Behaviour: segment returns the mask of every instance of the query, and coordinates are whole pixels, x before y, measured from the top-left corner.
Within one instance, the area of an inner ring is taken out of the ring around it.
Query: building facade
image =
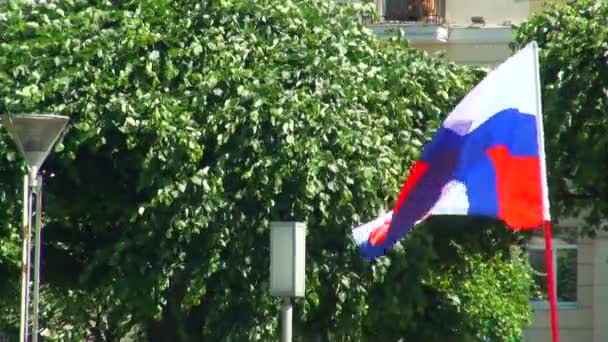
[[[608,314],[608,233],[603,232],[593,239],[578,237],[578,227],[582,222],[575,220],[567,220],[561,223],[553,239],[554,257],[561,341],[568,342],[595,342],[608,341],[608,324],[604,323]],[[528,253],[531,265],[538,271],[536,282],[544,289],[536,298],[532,298],[532,304],[534,308],[533,324],[525,331],[524,342],[537,342],[551,341],[550,330],[550,318],[546,296],[546,290],[544,254],[544,239],[540,236],[535,236],[528,243]]]
[[[378,14],[378,19],[365,18],[368,27],[381,37],[388,37],[395,34],[393,30],[399,30],[411,47],[421,49],[431,53],[436,52],[442,53],[447,59],[458,63],[494,67],[512,55],[509,45],[513,38],[513,26],[521,23],[535,13],[543,10],[543,1],[539,0],[373,0]],[[562,223],[553,241],[561,342],[608,342],[608,245],[608,234],[601,233],[594,239],[579,238],[577,232],[578,221],[570,220]],[[551,342],[550,318],[545,288],[538,295],[531,299],[534,310],[533,324],[525,330],[524,342]],[[546,287],[544,253],[544,242],[542,236],[531,238],[527,247],[531,264],[537,272],[536,281],[541,288]]]
[[[389,37],[393,30],[400,30],[412,47],[432,52],[443,52],[448,59],[458,63],[480,65],[492,67],[504,61],[511,53],[509,44],[512,40],[512,26],[520,23],[528,18],[530,14],[542,10],[542,0],[537,0],[373,0],[378,14],[378,19],[368,19],[368,27],[381,37]]]

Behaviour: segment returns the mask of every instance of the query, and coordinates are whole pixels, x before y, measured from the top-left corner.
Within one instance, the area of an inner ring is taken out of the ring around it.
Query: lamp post
[[[67,117],[63,116],[44,114],[17,114],[2,116],[1,121],[11,136],[25,160],[29,171],[24,177],[23,232],[21,304],[20,335],[20,342],[27,342],[29,331],[31,247],[32,229],[32,211],[34,194],[36,194],[35,250],[34,259],[34,292],[33,296],[32,341],[37,342],[39,330],[38,324],[39,318],[39,299],[41,232],[41,223],[42,177],[37,173],[68,121]]]
[[[292,297],[300,297],[304,296],[305,290],[305,248],[306,224],[299,222],[271,222],[270,247],[270,294],[276,296],[283,298],[281,319],[282,324],[281,342],[292,342],[292,314],[293,310],[291,300]]]

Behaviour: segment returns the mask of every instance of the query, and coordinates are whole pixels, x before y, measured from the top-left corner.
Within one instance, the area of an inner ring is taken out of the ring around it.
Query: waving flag
[[[542,227],[544,221],[550,221],[544,150],[542,116],[539,89],[538,60],[536,44],[532,43],[514,55],[493,71],[467,95],[447,117],[431,141],[425,146],[420,159],[412,167],[393,210],[371,222],[355,228],[353,234],[363,256],[368,259],[373,259],[384,254],[417,223],[429,215],[481,215],[500,219],[513,229],[528,229]]]
[[[423,220],[429,215],[480,215],[501,219],[512,229],[529,229],[545,227],[545,250],[553,342],[559,342],[559,329],[555,286],[550,218],[545,160],[537,45],[533,42],[507,60],[474,88],[448,116],[432,140],[425,146],[420,160],[414,163],[393,210],[368,223],[355,228],[353,234],[361,252],[368,259],[373,259],[384,254],[417,223]]]

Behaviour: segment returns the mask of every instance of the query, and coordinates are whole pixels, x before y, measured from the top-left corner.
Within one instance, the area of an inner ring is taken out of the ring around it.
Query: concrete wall
[[[497,66],[508,58],[512,53],[507,43],[462,43],[456,44],[452,43],[444,44],[409,43],[412,48],[423,50],[431,54],[442,53],[447,60],[460,64],[483,66],[493,68]]]
[[[466,26],[471,25],[471,16],[484,16],[487,25],[502,25],[506,20],[510,20],[514,25],[528,18],[530,11],[530,0],[446,0],[446,17],[449,24]]]
[[[447,45],[447,58],[450,60],[460,64],[476,65],[493,67],[501,63],[511,55],[511,51],[507,44],[499,44],[451,44]]]
[[[593,275],[593,303],[594,315],[593,319],[594,335],[593,342],[603,342],[608,341],[608,233],[601,233],[599,237],[594,240]]]
[[[532,14],[535,13],[541,12],[544,8],[544,1],[540,0],[531,0],[530,3],[530,11]]]
[[[410,46],[413,48],[425,51],[430,54],[445,54],[446,52],[446,45],[441,43],[434,44],[430,43],[410,43]]]

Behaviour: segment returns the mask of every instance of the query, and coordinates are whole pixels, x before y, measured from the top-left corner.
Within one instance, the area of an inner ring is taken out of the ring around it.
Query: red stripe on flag
[[[498,217],[504,221],[509,226],[514,229],[528,229],[541,227],[543,222],[543,201],[541,180],[540,161],[538,157],[520,157],[511,155],[507,147],[500,145],[487,150],[487,153],[493,162],[495,168],[499,210]]]
[[[383,243],[386,240],[391,221],[387,220],[380,226],[376,228],[371,232],[369,237],[369,241],[372,246],[376,246]]]
[[[400,192],[399,197],[395,205],[393,213],[397,213],[403,203],[415,185],[418,181],[424,174],[428,170],[429,166],[428,164],[420,160],[415,162],[410,170],[409,175],[406,180]]]

